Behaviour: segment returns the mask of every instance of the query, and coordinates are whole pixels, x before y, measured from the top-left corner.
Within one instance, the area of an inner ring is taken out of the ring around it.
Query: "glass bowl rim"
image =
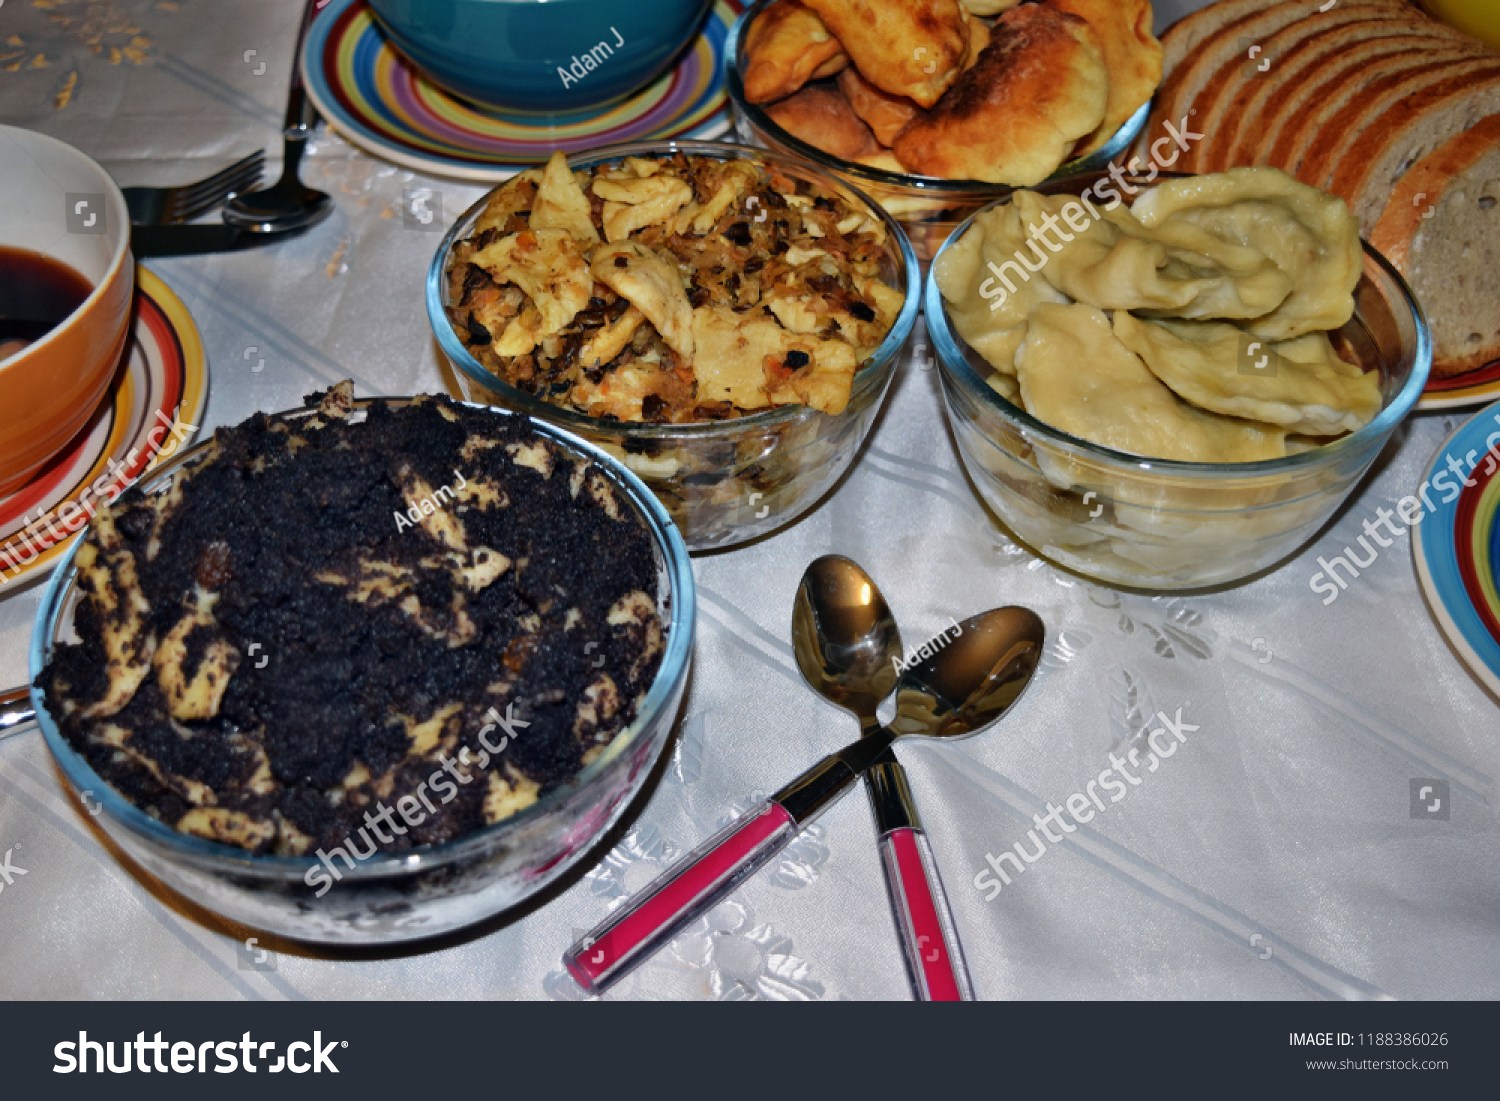
[[[680,441],[717,438],[726,434],[775,428],[817,411],[802,404],[779,406],[728,420],[669,424],[604,420],[548,403],[515,388],[485,368],[457,338],[442,302],[447,258],[462,233],[467,232],[494,192],[510,181],[491,187],[455,220],[442,239],[428,268],[425,295],[429,324],[439,345],[451,363],[474,381],[530,415],[576,431],[621,436],[630,439]],[[821,184],[850,192],[883,223],[907,270],[903,305],[885,338],[852,380],[851,391],[870,384],[892,366],[915,325],[922,298],[922,270],[913,247],[900,223],[859,189],[833,176],[819,166],[771,151],[724,142],[666,140],[623,143],[582,151],[568,157],[569,168],[576,170],[639,155],[660,155],[665,151],[678,151],[719,160],[759,159],[818,179]]]
[[[1391,282],[1401,296],[1390,304],[1394,312],[1403,303],[1409,312],[1416,332],[1412,368],[1404,384],[1377,416],[1361,428],[1333,442],[1292,455],[1243,463],[1217,463],[1149,458],[1124,452],[1062,432],[1002,398],[976,371],[968,361],[949,322],[947,306],[937,283],[936,271],[941,258],[971,227],[977,217],[1011,200],[1008,194],[976,211],[956,227],[933,258],[924,286],[924,315],[940,368],[1012,426],[1041,436],[1056,447],[1118,467],[1130,467],[1142,473],[1218,479],[1256,478],[1325,465],[1389,432],[1412,410],[1422,393],[1430,371],[1433,351],[1429,327],[1419,302],[1399,272],[1377,250],[1361,237],[1362,252]],[[1085,172],[1037,186],[1054,194],[1071,192],[1069,188],[1103,174]],[[1193,173],[1158,172],[1151,180],[1191,178]],[[1126,174],[1125,179],[1132,184],[1146,182],[1145,176]]]
[[[927,176],[911,173],[896,173],[831,156],[791,134],[776,123],[760,105],[751,103],[746,99],[737,58],[741,39],[750,22],[776,0],[757,0],[734,21],[725,42],[723,64],[727,92],[734,108],[744,114],[757,129],[771,134],[798,155],[826,171],[833,170],[848,174],[868,183],[891,188],[905,188],[959,201],[976,197],[1000,197],[1019,188],[1015,185]],[[1145,127],[1154,99],[1154,92],[1102,147],[1084,156],[1064,163],[1048,180],[1066,178],[1076,173],[1090,171],[1093,165],[1106,166],[1133,144]]]
[[[529,427],[563,447],[585,454],[606,470],[635,506],[652,541],[662,554],[672,602],[667,641],[661,664],[634,721],[618,733],[601,756],[532,805],[507,818],[442,843],[372,857],[343,872],[341,878],[357,880],[392,878],[449,864],[487,851],[495,839],[514,827],[544,816],[591,784],[656,721],[673,719],[664,713],[691,664],[696,620],[696,590],[691,563],[683,538],[656,497],[633,472],[596,445],[565,430],[521,412],[470,402],[458,403],[496,416],[519,417],[530,422]],[[180,833],[133,804],[107,782],[64,740],[35,683],[45,666],[64,606],[63,598],[75,579],[74,560],[86,533],[85,528],[55,567],[39,604],[29,647],[30,699],[50,753],[76,790],[100,789],[99,802],[129,831],[164,845],[179,856],[208,861],[226,868],[262,873],[272,877],[299,878],[323,862],[315,856],[256,855],[234,846]],[[217,442],[212,435],[156,466],[136,482],[143,492],[157,491],[178,469],[203,458]],[[379,403],[400,406],[412,403],[418,396],[356,397],[355,410]],[[288,421],[317,413],[314,405],[267,414],[271,420]]]

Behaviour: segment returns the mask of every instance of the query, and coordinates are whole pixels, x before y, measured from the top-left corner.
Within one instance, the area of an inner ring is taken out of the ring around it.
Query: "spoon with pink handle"
[[[897,686],[897,713],[893,721],[823,760],[698,847],[625,904],[565,953],[563,961],[569,972],[589,993],[602,993],[761,868],[883,756],[899,737],[963,738],[990,726],[1014,703],[1032,677],[1044,645],[1045,631],[1041,620],[1028,609],[1006,606],[963,620],[959,635],[937,652],[904,671]]]
[[[877,708],[896,686],[903,652],[897,621],[872,578],[856,563],[845,556],[825,555],[811,562],[805,571],[794,601],[792,635],[797,664],[806,682],[823,697],[858,717],[863,735],[880,729]],[[915,1000],[973,1000],[973,991],[939,873],[919,817],[904,769],[889,747],[863,775],[874,815],[888,897],[903,950],[910,986]]]

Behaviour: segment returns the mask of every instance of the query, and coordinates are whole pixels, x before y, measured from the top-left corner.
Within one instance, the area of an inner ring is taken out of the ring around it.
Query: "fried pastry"
[[[880,146],[870,128],[855,112],[848,99],[831,89],[819,87],[808,87],[769,107],[766,112],[780,126],[793,135],[828,154],[845,160],[854,160],[880,152]]]
[[[970,37],[967,16],[957,0],[808,0],[807,6],[815,11],[841,44],[863,76],[874,85],[891,94],[911,97],[923,108],[931,108],[956,79],[969,55]]]
[[[796,0],[780,0],[767,8],[750,26],[747,35],[744,87],[747,100],[752,103],[772,102],[795,93],[809,80],[832,75],[848,65],[848,58],[838,40],[829,31],[817,14]]]
[[[1072,156],[1083,156],[1103,146],[1134,113],[1150,99],[1161,79],[1163,49],[1152,33],[1153,13],[1150,0],[1046,0],[1047,6],[1083,18],[1090,26],[1098,40],[1108,74],[1108,97],[1103,120],[1093,132],[1081,139]]]
[[[894,95],[883,91],[864,79],[855,68],[850,67],[839,74],[838,86],[848,100],[854,112],[869,126],[880,145],[889,147],[903,127],[922,111],[910,97]]]
[[[964,72],[931,111],[916,118],[897,136],[893,153],[910,172],[931,176],[1028,186],[1042,181],[1060,165],[1080,138],[1094,131],[1104,119],[1108,95],[1108,74],[1094,33],[1083,19],[1034,3],[1007,11],[992,28],[992,40],[974,67]]]

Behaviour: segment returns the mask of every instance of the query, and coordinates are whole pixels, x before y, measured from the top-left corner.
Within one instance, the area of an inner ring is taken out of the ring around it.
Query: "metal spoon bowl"
[[[800,824],[810,821],[901,737],[965,738],[995,722],[1019,697],[1031,679],[1043,651],[1046,627],[1030,609],[1011,606],[985,612],[961,622],[958,637],[903,672],[897,685],[897,716],[889,723],[823,760],[771,797]]]
[[[831,555],[818,558],[806,569],[794,599],[792,637],[798,668],[814,690],[831,702],[856,714],[866,735],[880,726],[875,711],[896,685],[898,674],[896,662],[902,655],[900,630],[882,594],[862,568],[846,557]]]

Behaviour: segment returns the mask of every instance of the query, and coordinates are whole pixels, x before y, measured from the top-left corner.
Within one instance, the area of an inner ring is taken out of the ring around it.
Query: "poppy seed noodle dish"
[[[79,756],[128,801],[175,831],[261,854],[308,857],[337,849],[358,859],[447,842],[512,817],[598,759],[637,717],[662,661],[666,643],[656,547],[634,504],[589,455],[570,449],[523,418],[465,406],[438,396],[368,404],[361,419],[344,382],[327,392],[311,415],[253,418],[218,432],[198,460],[185,462],[156,493],[133,489],[99,512],[76,552],[78,602],[71,636],[63,636],[36,682],[62,735]]]

